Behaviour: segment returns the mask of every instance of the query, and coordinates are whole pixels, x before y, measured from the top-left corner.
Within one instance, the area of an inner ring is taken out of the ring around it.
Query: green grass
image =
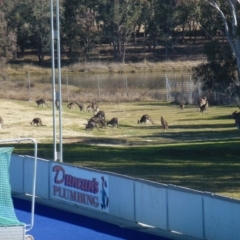
[[[184,111],[174,104],[154,102],[135,102],[133,103],[102,103],[100,108],[106,112],[107,120],[116,115],[120,120],[120,129],[109,128],[86,132],[83,126],[77,124],[67,125],[66,129],[79,132],[77,136],[63,135],[63,159],[65,163],[92,168],[99,170],[112,172],[163,183],[177,185],[197,190],[211,192],[234,198],[240,199],[240,132],[229,117],[236,107],[222,106],[210,106],[207,114],[200,114],[194,105],[188,105]],[[48,142],[41,141],[38,145],[38,157],[48,159],[53,159],[53,144]],[[64,106],[64,118],[68,116],[74,121],[78,119],[89,119],[89,113],[79,113],[79,110],[69,110]],[[33,144],[15,144],[14,153],[29,155],[33,155]],[[142,115],[148,113],[152,118],[155,124],[138,125],[137,121]],[[169,130],[164,132],[159,122],[162,115],[169,122]],[[47,111],[51,114],[51,109],[44,109]],[[35,109],[42,112],[43,109]]]
[[[64,144],[63,148],[64,156],[64,162],[78,166],[90,167],[99,170],[112,172],[163,183],[178,185],[198,190],[212,192],[235,198],[240,198],[240,163],[239,156],[240,152],[239,147],[240,143],[240,139],[236,140],[232,140],[191,143],[175,144],[165,144],[153,146],[129,147],[98,146],[75,143],[73,144]],[[52,156],[52,144],[39,144],[39,156],[48,159]],[[15,152],[21,154],[28,154],[32,155],[32,145],[25,144],[15,145]]]

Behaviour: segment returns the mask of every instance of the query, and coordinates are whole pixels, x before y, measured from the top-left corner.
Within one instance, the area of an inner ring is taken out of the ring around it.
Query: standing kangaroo
[[[207,113],[208,103],[206,100],[205,104],[201,105],[200,108],[200,113]]]
[[[235,119],[235,123],[238,129],[240,130],[240,112],[235,111],[235,112],[232,113],[230,117],[234,119]]]
[[[168,130],[168,124],[161,115],[161,119],[160,119],[162,127],[163,127],[164,131]]]

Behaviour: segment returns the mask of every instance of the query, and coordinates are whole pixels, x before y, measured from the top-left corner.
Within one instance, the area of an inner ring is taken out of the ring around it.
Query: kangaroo
[[[168,130],[168,124],[161,115],[161,119],[160,119],[162,126],[164,130],[164,131]]]
[[[87,109],[88,112],[94,112],[94,111],[91,105],[88,105],[86,109]]]
[[[97,117],[101,120],[105,120],[105,112],[104,111],[100,111],[98,112],[93,116],[96,117]]]
[[[35,118],[32,120],[33,121],[29,123],[32,125],[36,125],[39,126],[37,125],[43,126],[47,126],[42,124],[42,120],[39,118]]]
[[[72,101],[74,102],[71,102],[66,106],[70,109],[72,109],[76,107],[76,105],[78,105],[76,101]]]
[[[92,130],[96,127],[98,130],[99,132],[99,129],[97,125],[100,125],[99,120],[98,118],[92,117],[88,122],[86,125],[85,131],[86,130]]]
[[[93,102],[92,102],[91,106],[94,112],[98,112],[99,107],[97,103],[95,101]]]
[[[108,120],[107,125],[112,125],[112,127],[119,127],[119,123],[118,118],[114,118],[116,117],[112,118],[109,122]]]
[[[235,119],[235,123],[238,129],[240,130],[240,112],[235,111],[235,112],[232,113],[230,117],[234,119]]]
[[[140,120],[138,120],[138,124],[142,123],[140,124],[145,123],[145,126],[147,122],[152,122],[150,123],[154,124],[149,115],[146,114],[142,116]]]
[[[49,108],[49,106],[45,99],[38,99],[40,100],[36,100],[37,106],[43,105],[42,106],[42,108],[44,104],[48,106]]]
[[[4,125],[4,123],[2,117],[0,117],[0,126],[1,128],[5,128]]]
[[[199,108],[198,109],[201,113],[201,108],[203,105],[207,105],[205,106],[208,107],[208,104],[207,97],[204,97],[199,99],[199,104],[198,102]]]
[[[208,102],[206,100],[205,104],[201,105],[200,108],[200,113],[203,113],[201,114],[206,113],[207,113]]]
[[[95,103],[97,102],[92,102],[90,106],[89,104],[86,109],[87,109],[88,112],[96,113],[95,114],[99,112],[99,108],[97,104]]]
[[[180,109],[183,109],[181,110],[185,109],[185,105],[184,104],[180,104]]]
[[[84,105],[81,103],[77,103],[78,107],[79,107],[80,111],[84,111]]]
[[[107,124],[105,120],[105,118],[104,118],[100,115],[96,115],[89,120],[89,121],[93,121],[97,123],[99,126],[99,127],[104,128],[106,128]]]
[[[59,110],[60,104],[59,100],[55,100],[55,105],[57,109],[58,110]]]

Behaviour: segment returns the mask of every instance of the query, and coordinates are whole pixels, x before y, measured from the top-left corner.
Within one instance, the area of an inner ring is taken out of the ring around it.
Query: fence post
[[[66,72],[66,76],[67,88],[67,102],[69,102],[69,93],[68,80],[68,72]]]
[[[31,88],[30,79],[30,75],[28,71],[27,73],[28,79],[28,83],[29,97],[29,102],[31,99]]]
[[[128,89],[128,82],[127,77],[126,75],[126,80],[125,85],[126,83],[125,87],[126,85],[126,93],[128,98],[129,98]]]
[[[193,103],[192,96],[192,75],[189,75],[189,98],[188,96],[189,100],[188,98],[189,104],[191,104]]]
[[[98,78],[98,90],[99,102],[101,102],[100,91],[100,86],[99,75]]]
[[[169,102],[169,91],[171,94],[171,88],[169,84],[168,78],[167,77],[165,73],[166,87],[166,94],[167,102]]]

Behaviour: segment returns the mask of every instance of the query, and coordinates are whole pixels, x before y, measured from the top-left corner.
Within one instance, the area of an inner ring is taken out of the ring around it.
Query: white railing
[[[123,219],[144,224],[149,225],[158,229],[175,232],[198,239],[219,240],[238,240],[240,235],[240,201],[204,192],[196,191],[189,189],[172,185],[160,184],[140,179],[133,178],[108,172],[95,171],[91,169],[76,167],[61,163],[50,161],[43,159],[38,159],[36,194],[37,198],[54,201],[58,201],[52,196],[53,166],[58,165],[72,171],[75,176],[92,179],[94,175],[102,175],[107,176],[108,182],[108,186],[109,208],[106,214]],[[34,163],[34,158],[27,156],[12,155],[10,170],[12,190],[14,193],[23,194],[31,193],[32,186],[29,180],[34,176],[31,170]],[[63,199],[61,202],[67,204],[71,204],[71,202],[67,202]]]

